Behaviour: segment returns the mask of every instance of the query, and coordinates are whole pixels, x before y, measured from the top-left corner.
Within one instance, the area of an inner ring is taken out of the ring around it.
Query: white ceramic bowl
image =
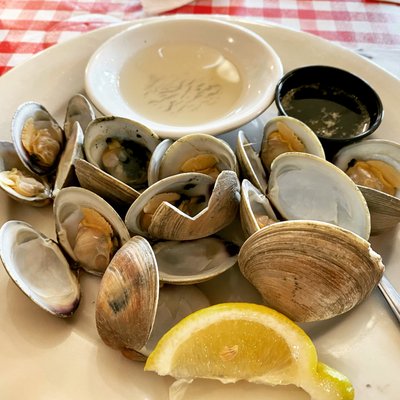
[[[194,16],[177,17],[161,17],[143,21],[116,35],[107,41],[92,55],[85,72],[85,89],[92,102],[103,114],[123,116],[138,121],[152,129],[161,136],[175,139],[188,134],[201,132],[214,135],[229,131],[247,123],[258,116],[272,103],[276,85],[283,74],[282,62],[272,47],[256,34],[249,30],[233,23]]]

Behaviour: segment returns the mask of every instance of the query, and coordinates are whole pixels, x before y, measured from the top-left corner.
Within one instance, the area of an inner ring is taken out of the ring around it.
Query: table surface
[[[350,48],[373,60],[400,78],[400,11],[400,5],[389,2],[362,0],[342,0],[336,1],[320,0],[198,0],[163,14],[220,14],[244,17],[254,20],[262,20],[277,23],[285,26],[317,35]],[[114,23],[146,17],[139,0],[70,0],[66,1],[50,0],[0,0],[0,76],[42,50],[91,30]]]

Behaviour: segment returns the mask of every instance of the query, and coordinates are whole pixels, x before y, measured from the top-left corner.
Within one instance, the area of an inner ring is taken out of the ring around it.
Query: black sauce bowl
[[[337,152],[341,147],[364,138],[373,133],[381,123],[383,116],[383,108],[381,100],[373,88],[365,81],[350,72],[332,66],[316,65],[311,65],[292,70],[285,74],[278,83],[275,92],[275,101],[279,114],[294,117],[307,124],[317,135],[323,146],[328,158]],[[330,107],[340,107],[340,112],[325,113],[325,117],[330,114],[331,120],[324,118],[322,109],[326,110]],[[308,116],[303,112],[301,104],[308,110]],[[321,127],[321,121],[326,121],[326,125]]]

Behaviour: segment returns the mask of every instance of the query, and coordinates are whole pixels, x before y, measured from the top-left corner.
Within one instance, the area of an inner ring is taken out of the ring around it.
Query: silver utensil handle
[[[392,285],[388,279],[387,279],[384,274],[378,286],[379,288],[398,320],[400,323],[400,295]]]

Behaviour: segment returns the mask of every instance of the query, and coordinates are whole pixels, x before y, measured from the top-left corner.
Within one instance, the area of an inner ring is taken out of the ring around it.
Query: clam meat
[[[68,254],[77,264],[88,272],[98,275],[103,274],[118,248],[129,239],[129,234],[124,224],[114,209],[105,201],[93,193],[83,188],[69,187],[61,190],[55,200],[54,205],[54,210],[56,222],[56,230],[59,242]]]
[[[356,183],[366,199],[371,215],[371,235],[378,234],[394,227],[400,220],[400,144],[392,141],[381,139],[368,139],[344,147],[334,156],[333,161],[336,166],[342,170]]]
[[[12,198],[20,202],[36,206],[44,206],[50,203],[51,197],[51,188],[47,181],[42,177],[36,175],[26,168],[20,160],[16,152],[12,142],[2,141],[0,143],[0,187]]]
[[[57,167],[58,160],[64,147],[65,140],[63,131],[56,121],[42,105],[34,102],[28,102],[22,104],[15,112],[12,122],[12,131],[13,141],[20,158],[27,168],[40,175],[46,175],[53,172]]]
[[[216,180],[207,175],[199,173],[184,173],[167,177],[157,182],[144,191],[131,206],[125,216],[125,222],[130,232],[155,239],[176,240],[192,240],[212,235],[231,223],[237,214],[240,200],[239,183],[235,172],[224,170],[218,176]]]
[[[117,117],[99,117],[89,123],[86,129],[84,140],[84,150],[87,160],[91,163],[109,174],[117,180],[126,184],[135,189],[142,189],[147,187],[147,173],[150,160],[152,153],[160,142],[159,137],[149,129],[142,125],[134,121],[125,118]]]

